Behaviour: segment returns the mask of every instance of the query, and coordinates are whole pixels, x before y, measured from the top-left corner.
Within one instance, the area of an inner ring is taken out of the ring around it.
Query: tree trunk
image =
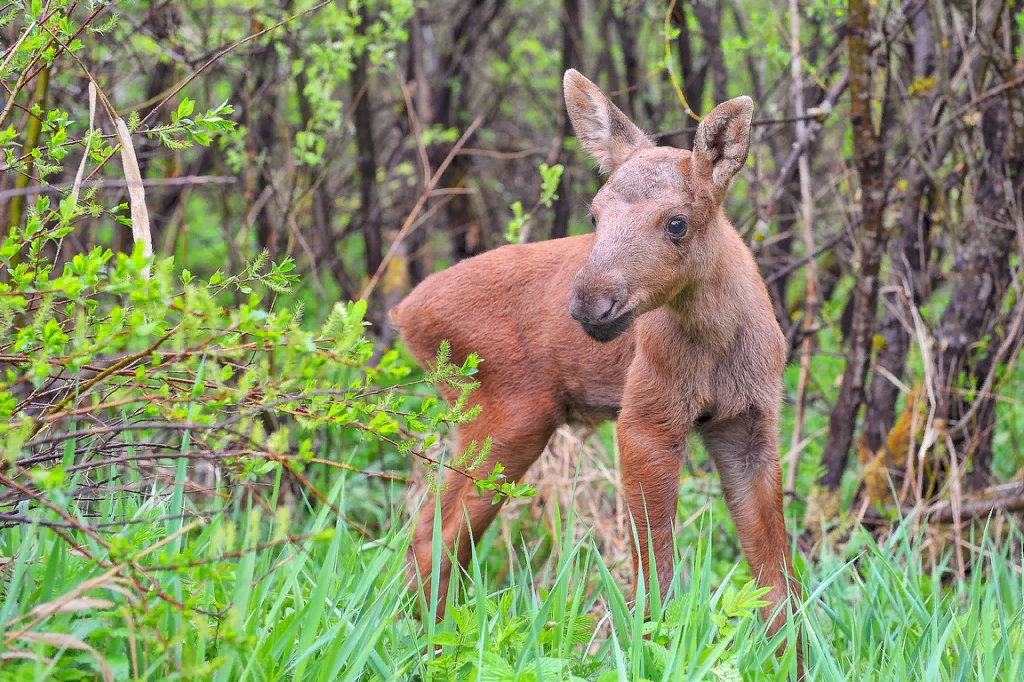
[[[858,412],[864,400],[865,383],[870,361],[873,334],[875,329],[879,270],[885,237],[882,219],[887,190],[885,152],[880,136],[876,133],[871,114],[872,80],[871,51],[869,45],[870,5],[868,0],[850,0],[848,6],[851,119],[853,131],[853,148],[861,192],[861,216],[859,240],[861,261],[854,292],[854,303],[850,336],[841,388],[830,418],[828,437],[822,456],[823,474],[818,483],[832,493],[839,488],[848,459]]]
[[[907,306],[914,306],[926,299],[927,293],[921,282],[921,273],[927,271],[930,252],[929,246],[931,229],[929,179],[917,162],[912,160],[909,166],[907,183],[900,223],[901,234],[894,239],[891,250],[894,285],[900,290],[886,293],[883,318],[879,326],[879,333],[884,341],[876,362],[895,378],[902,378],[911,339],[904,322],[910,317],[906,312]],[[865,415],[861,444],[872,453],[881,448],[894,423],[899,389],[883,372],[876,372],[872,379]],[[922,7],[912,21],[914,34],[913,75],[914,80],[927,78],[934,69],[933,39],[928,12]],[[904,142],[905,146],[913,146],[929,126],[934,97],[922,97],[915,108],[912,137]],[[934,168],[940,166],[950,146],[940,144],[928,162]],[[908,284],[911,290],[903,291]]]
[[[582,21],[578,0],[563,0],[562,73],[571,68],[582,70]],[[571,211],[571,184],[564,173],[559,182],[553,209],[554,217],[550,235],[552,239],[566,237]],[[564,141],[573,134],[571,124],[563,106],[559,113],[559,135],[560,141],[559,162],[564,155]]]
[[[963,419],[971,408],[969,394],[981,388],[993,368],[994,354],[1009,326],[1000,311],[1002,302],[1011,281],[1010,254],[1019,249],[1015,224],[1024,201],[1024,100],[1017,89],[1009,91],[982,104],[981,133],[982,155],[974,187],[975,213],[966,220],[955,266],[956,282],[939,324],[934,361],[937,377],[936,395],[938,402],[937,414],[951,425]],[[965,462],[967,488],[977,489],[989,484],[992,455],[992,438],[995,419],[995,396],[978,391],[978,405],[966,427],[954,434],[954,447]],[[1003,81],[995,77],[989,84],[990,89]]]

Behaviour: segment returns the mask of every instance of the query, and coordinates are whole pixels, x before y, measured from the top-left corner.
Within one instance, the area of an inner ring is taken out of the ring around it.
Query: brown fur
[[[492,436],[490,463],[501,461],[509,477],[518,480],[538,457],[555,428],[568,421],[618,418],[617,432],[626,497],[641,541],[633,553],[635,570],[649,572],[648,532],[663,594],[672,580],[672,537],[681,465],[690,432],[697,431],[714,459],[745,555],[759,584],[772,587],[764,613],[774,633],[787,618],[788,609],[771,616],[791,591],[797,595],[784,523],[777,434],[786,346],[752,255],[721,210],[728,186],[747,158],[752,102],[744,96],[717,106],[699,125],[693,152],[652,145],[646,136],[587,79],[570,69],[564,79],[565,101],[582,147],[612,176],[593,200],[596,234],[497,249],[428,277],[391,313],[406,343],[421,364],[430,364],[442,339],[449,339],[456,362],[475,351],[483,358],[471,400],[483,406],[479,419],[458,429],[456,450]],[[464,476],[448,474],[440,505],[444,546],[458,546],[459,563],[467,562],[471,546],[499,511]],[[412,547],[412,565],[428,594],[435,503],[428,500],[418,521]],[[452,563],[444,556],[439,591],[442,610]],[[689,224],[678,240],[665,227],[676,216]]]

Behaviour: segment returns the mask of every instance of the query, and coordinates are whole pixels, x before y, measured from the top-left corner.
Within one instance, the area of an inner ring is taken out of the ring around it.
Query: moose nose
[[[602,321],[606,321],[612,316],[612,312],[618,302],[615,299],[610,297],[599,297],[595,302],[593,308],[595,312],[601,311],[596,320]]]
[[[611,295],[601,294],[587,295],[584,291],[574,290],[572,298],[570,302],[569,311],[573,319],[579,322],[594,324],[603,323],[613,319],[618,300]]]

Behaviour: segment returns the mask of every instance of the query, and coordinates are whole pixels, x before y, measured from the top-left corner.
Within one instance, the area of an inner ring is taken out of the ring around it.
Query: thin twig
[[[234,184],[238,182],[238,178],[234,176],[215,176],[193,175],[169,178],[143,179],[141,183],[141,187],[184,186],[210,184]],[[16,196],[30,196],[57,193],[67,189],[74,189],[74,183],[40,185],[24,188],[0,191],[0,201]],[[123,189],[136,185],[125,180],[112,179],[106,180],[81,182],[79,188]]]
[[[434,188],[451,162],[468,139],[483,121],[483,116],[479,114],[456,143],[427,184],[396,237],[393,241],[379,266],[360,296],[363,300],[367,299],[394,256],[398,246],[411,230],[415,220],[428,198],[432,195]]]
[[[810,362],[817,303],[816,299],[817,281],[815,263],[812,257],[807,261],[806,278],[805,311],[803,323],[804,332],[798,381],[796,410],[790,449],[785,461],[788,465],[784,489],[794,491],[801,448],[797,448],[803,426],[810,369]],[[790,24],[792,94],[797,119],[804,116],[803,91],[801,74],[802,62],[799,27],[800,10],[798,0],[789,0]],[[814,239],[812,230],[813,214],[808,153],[805,143],[798,159],[798,168],[802,214],[802,230],[806,254],[814,253]],[[803,120],[797,120],[796,125],[796,136],[799,141],[807,140],[807,126]]]

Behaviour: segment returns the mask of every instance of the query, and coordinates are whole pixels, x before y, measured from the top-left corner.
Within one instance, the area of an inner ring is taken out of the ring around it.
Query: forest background
[[[1024,339],[1024,6],[1017,0],[710,1],[526,0],[308,2],[0,0],[0,486],[0,679],[784,679],[793,666],[793,641],[781,659],[763,639],[753,590],[709,460],[696,443],[684,473],[679,511],[680,577],[670,604],[627,609],[628,534],[611,426],[559,432],[523,487],[491,471],[471,471],[507,508],[477,550],[455,607],[435,626],[405,585],[403,562],[411,515],[451,458],[446,433],[472,412],[436,401],[433,380],[472,381],[473,364],[418,369],[386,323],[386,311],[429,273],[501,245],[588,232],[587,203],[603,182],[574,139],[559,89],[565,68],[579,68],[658,143],[689,148],[697,120],[717,103],[745,93],[756,102],[750,159],[734,183],[725,210],[756,256],[790,349],[782,436],[787,515],[808,604],[800,613],[810,671],[822,679],[1019,679],[1024,667],[1021,512],[1024,507],[1024,377],[1018,360]]]

